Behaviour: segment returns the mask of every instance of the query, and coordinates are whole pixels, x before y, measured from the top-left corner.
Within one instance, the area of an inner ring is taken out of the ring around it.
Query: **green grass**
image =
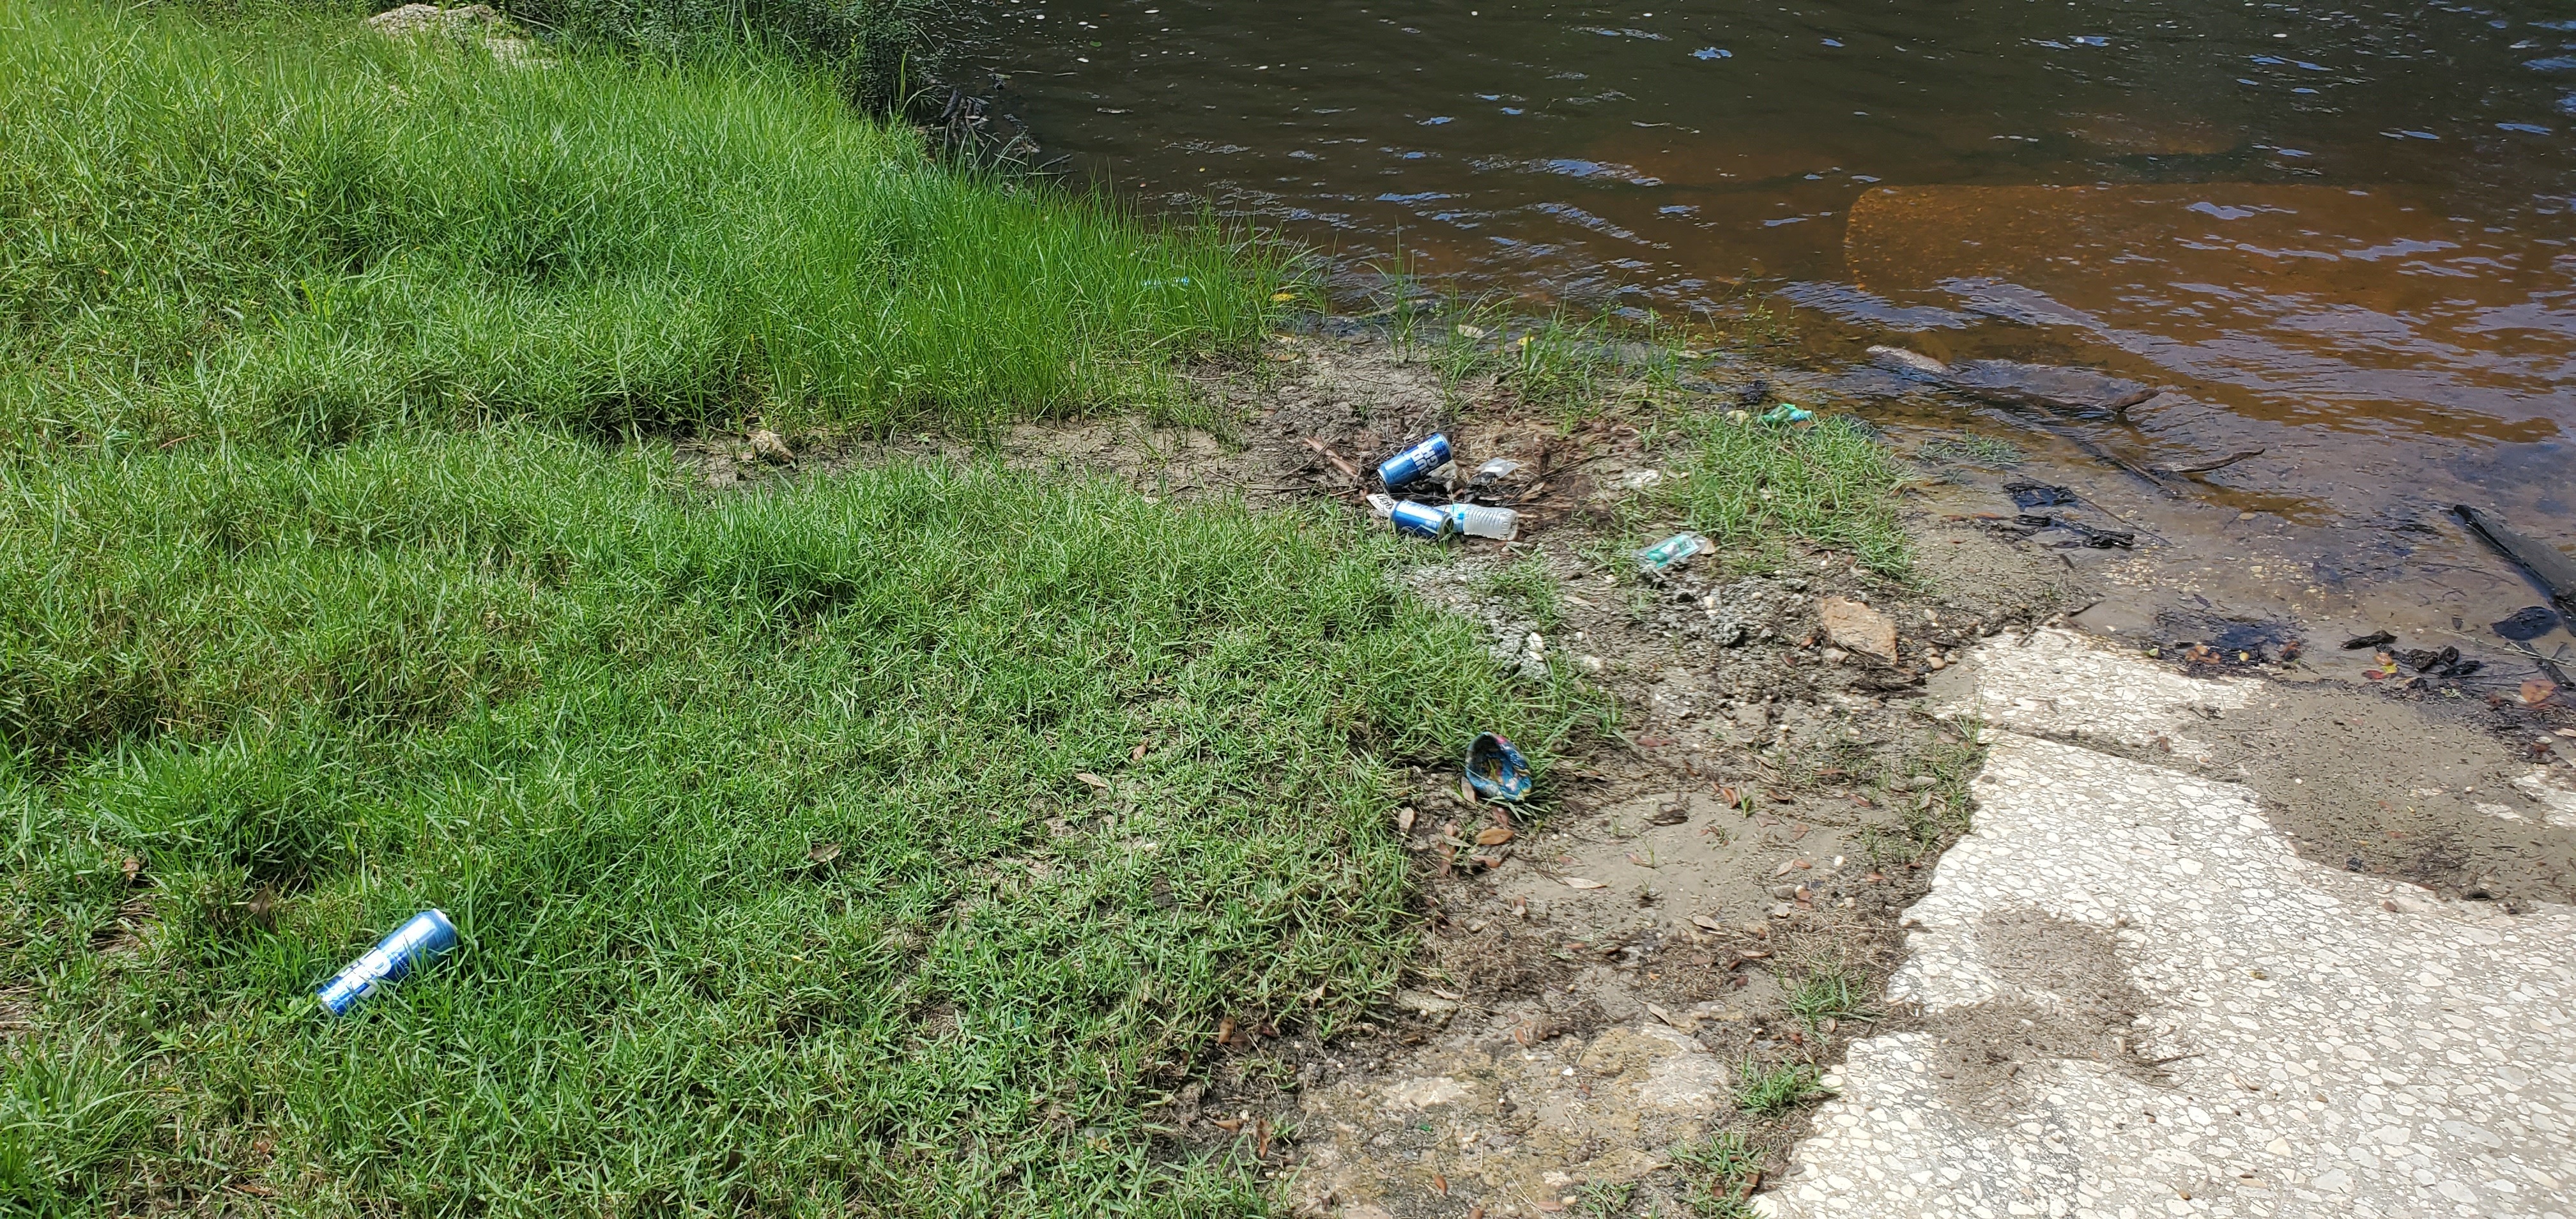
[[[1748,1219],[1755,1213],[1743,1198],[1759,1178],[1763,1158],[1740,1131],[1718,1131],[1672,1149],[1669,1155],[1688,1185],[1684,1204],[1696,1219]]]
[[[1868,1007],[1864,981],[1839,962],[1825,962],[1809,969],[1787,997],[1787,1009],[1812,1033],[1829,1020],[1873,1019],[1878,1012]]]
[[[1816,1067],[1805,1063],[1791,1063],[1765,1068],[1748,1059],[1740,1068],[1735,1103],[1739,1109],[1765,1117],[1777,1117],[1809,1101],[1832,1095],[1822,1085]]]
[[[1677,510],[1686,526],[1716,540],[1722,547],[1776,559],[1790,538],[1855,555],[1861,565],[1882,575],[1903,578],[1911,571],[1911,544],[1896,514],[1896,490],[1909,476],[1903,465],[1861,423],[1841,416],[1822,416],[1810,427],[1790,427],[1730,421],[1724,411],[1705,409],[1684,416],[1676,427],[1681,479],[1668,479],[1657,488],[1658,504]]]
[[[1405,855],[1383,828],[1399,763],[1444,764],[1476,728],[1544,746],[1565,723],[1549,692],[1506,684],[1471,627],[1398,596],[1383,575],[1399,544],[1334,517],[1152,502],[1102,485],[1034,482],[986,468],[895,467],[711,500],[652,445],[617,450],[519,425],[382,439],[306,456],[210,445],[0,460],[0,685],[0,1000],[27,1023],[0,1085],[0,1192],[42,1210],[128,1209],[256,1184],[286,1213],[1242,1214],[1267,1206],[1249,1168],[1174,1158],[1149,1127],[1151,1100],[1203,1065],[1221,1017],[1330,1034],[1393,982],[1411,947]],[[313,985],[413,910],[453,915],[466,943],[454,959],[345,1020],[315,1014]]]
[[[1263,332],[1285,262],[1209,226],[1149,231],[1100,202],[933,165],[908,131],[856,119],[828,76],[743,50],[675,66],[549,48],[554,67],[508,69],[469,44],[383,40],[346,19],[275,17],[224,25],[166,9],[111,11],[70,3],[0,0],[0,443],[154,443],[188,436],[329,445],[400,429],[528,418],[604,436],[722,426],[969,430],[1003,420],[1132,405],[1189,418],[1171,368],[1201,354],[1246,350]]]

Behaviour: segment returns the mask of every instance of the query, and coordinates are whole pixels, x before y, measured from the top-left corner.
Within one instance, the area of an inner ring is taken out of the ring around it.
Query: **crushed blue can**
[[[1386,460],[1378,468],[1378,473],[1385,488],[1392,491],[1426,477],[1450,461],[1452,454],[1451,446],[1444,434],[1436,433]]]
[[[1457,519],[1444,508],[1424,505],[1410,501],[1398,501],[1391,507],[1389,518],[1399,532],[1412,536],[1438,541],[1448,535],[1458,527]]]
[[[318,992],[322,1004],[334,1015],[345,1014],[383,987],[429,965],[459,943],[459,933],[442,911],[432,909],[416,914],[325,983]]]
[[[1506,738],[1494,733],[1482,733],[1473,740],[1465,768],[1465,778],[1470,787],[1483,799],[1516,803],[1526,797],[1532,788],[1530,769],[1525,759]]]

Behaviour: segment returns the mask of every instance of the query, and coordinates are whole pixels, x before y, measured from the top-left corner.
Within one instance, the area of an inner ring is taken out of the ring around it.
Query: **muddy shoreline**
[[[1746,359],[1676,393],[1611,394],[1607,409],[1569,420],[1518,402],[1505,384],[1448,382],[1364,327],[1278,336],[1258,366],[1209,372],[1199,387],[1237,427],[1228,438],[1129,418],[1019,425],[987,439],[805,445],[793,474],[720,442],[683,452],[723,491],[852,462],[979,454],[1025,468],[1113,472],[1153,495],[1332,500],[1360,513],[1366,489],[1332,458],[1370,459],[1421,433],[1444,429],[1471,457],[1514,456],[1540,470],[1516,542],[1469,541],[1406,577],[1415,593],[1486,625],[1499,663],[1570,667],[1608,692],[1618,721],[1525,809],[1474,802],[1448,771],[1419,770],[1390,824],[1414,850],[1426,931],[1420,956],[1384,1012],[1329,1046],[1248,1020],[1164,1108],[1178,1149],[1257,1158],[1301,1211],[1352,1217],[1646,1212],[1778,1176],[1852,1039],[1916,1027],[1920,1017],[1881,998],[1905,948],[1904,911],[1924,895],[1940,853],[1967,828],[1980,725],[2044,717],[2047,709],[1978,706],[1961,683],[1960,650],[1997,635],[2067,624],[2196,676],[2226,675],[2243,698],[2146,747],[2158,764],[2298,795],[2265,806],[2304,857],[2510,911],[2576,899],[2576,712],[2558,698],[2532,705],[2472,676],[2353,680],[2328,623],[2270,622],[2265,633],[2225,635],[2227,615],[2176,610],[2198,594],[2153,581],[2132,553],[2029,521],[2006,484],[2084,484],[2100,470],[1894,422],[1887,436],[1925,475],[1904,497],[1917,571],[1903,583],[1870,575],[1845,555],[1793,544],[1764,564],[1711,556],[1654,580],[1617,561],[1637,536],[1679,524],[1644,518],[1634,489],[1669,463],[1652,445],[1656,414],[1763,386],[1784,399],[1818,387],[1814,374]],[[2007,1095],[2023,1060],[2089,1056],[2150,1081],[2158,1068],[2118,1031],[2134,1004],[2106,982],[2091,1023],[2013,1019],[1942,1031],[1989,1048],[1951,1073],[1988,1100]],[[1862,604],[1897,628],[1887,659],[1836,646],[1817,616],[1829,597]],[[2089,961],[2053,924],[2014,931],[2041,970]],[[1684,1154],[1717,1138],[1739,1140],[1746,1162],[1720,1174]],[[1776,1111],[1745,1111],[1748,1080],[1794,1084]],[[2127,520],[2089,488],[2076,508],[2106,530]]]

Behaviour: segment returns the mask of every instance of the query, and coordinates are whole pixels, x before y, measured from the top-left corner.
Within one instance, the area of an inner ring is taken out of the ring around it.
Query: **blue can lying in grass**
[[[333,1015],[343,1015],[387,985],[427,966],[459,944],[458,930],[441,911],[433,909],[416,914],[324,984],[318,992],[322,1004]]]
[[[1385,488],[1391,492],[1424,478],[1451,460],[1452,449],[1444,434],[1436,433],[1426,439],[1387,459],[1378,466],[1378,473]]]
[[[1518,802],[1528,795],[1532,787],[1530,768],[1525,759],[1505,737],[1494,733],[1482,733],[1472,742],[1465,769],[1465,779],[1478,796],[1488,800]]]

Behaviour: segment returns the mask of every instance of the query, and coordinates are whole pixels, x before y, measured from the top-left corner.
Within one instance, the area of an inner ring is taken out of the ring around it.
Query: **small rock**
[[[795,460],[793,452],[776,432],[766,429],[760,429],[751,433],[749,441],[752,452],[761,460],[779,464],[792,464]]]
[[[1818,601],[1819,617],[1830,639],[1841,648],[1870,655],[1891,662],[1896,659],[1896,629],[1894,623],[1880,612],[1858,601],[1840,597],[1825,597]]]
[[[1394,997],[1395,1006],[1429,1017],[1443,1017],[1458,1011],[1459,1003],[1420,991],[1405,989],[1398,991]]]

